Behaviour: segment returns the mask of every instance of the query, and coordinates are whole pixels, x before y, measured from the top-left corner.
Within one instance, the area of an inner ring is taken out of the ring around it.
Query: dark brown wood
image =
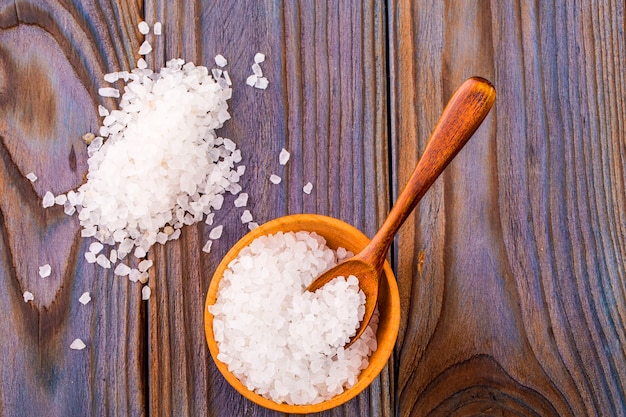
[[[624,163],[625,159],[624,2],[436,2],[390,2],[392,122],[395,182],[402,184],[409,175],[440,111],[455,85],[469,75],[481,75],[493,81],[499,96],[491,115],[419,205],[411,224],[402,227],[395,254],[400,290],[404,295],[403,322],[398,343],[398,411],[400,416],[457,415],[625,416],[626,412],[625,320],[626,316],[624,211],[626,203]]]

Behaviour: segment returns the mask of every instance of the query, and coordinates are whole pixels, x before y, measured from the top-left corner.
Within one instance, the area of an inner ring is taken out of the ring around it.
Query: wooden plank
[[[99,124],[96,108],[98,104],[112,105],[97,95],[97,88],[103,86],[102,75],[112,70],[128,69],[138,47],[135,23],[142,12],[135,2],[93,2],[75,5],[49,1],[2,2],[0,7],[0,196],[0,309],[4,315],[0,328],[0,407],[0,415],[142,415],[145,407],[146,395],[144,326],[138,288],[86,262],[82,255],[89,242],[80,238],[78,218],[66,216],[60,206],[44,210],[40,201],[47,190],[59,194],[77,187],[85,178],[87,154],[81,135],[96,130]],[[88,346],[82,351],[71,351],[69,346],[75,338],[81,338]],[[53,271],[47,279],[39,276],[38,267],[48,263]],[[92,302],[83,307],[77,300],[84,291],[91,292]],[[33,292],[34,300],[26,304],[22,298],[23,291]],[[33,184],[24,177],[32,171],[40,178]]]
[[[624,285],[626,252],[624,218],[626,206],[625,135],[626,105],[624,15],[624,2],[411,2],[399,0],[390,2],[391,103],[395,181],[400,185],[405,183],[445,103],[454,90],[469,75],[481,75],[493,81],[499,94],[493,113],[422,202],[411,222],[401,232],[396,253],[398,279],[403,300],[403,321],[398,346],[398,415],[466,415],[471,414],[565,416],[626,415],[626,289]]]
[[[364,2],[363,6],[348,2],[272,2],[165,1],[146,3],[146,21],[163,21],[165,35],[157,43],[157,65],[177,56],[211,68],[215,54],[223,54],[229,62],[227,68],[234,83],[230,111],[232,117],[218,133],[238,142],[247,168],[241,185],[250,196],[248,206],[257,222],[264,222],[280,215],[309,212],[332,215],[354,224],[371,234],[388,207],[385,95],[384,10],[381,2]],[[203,324],[204,298],[213,272],[222,256],[248,229],[238,220],[244,208],[234,208],[230,195],[215,218],[215,224],[224,224],[224,236],[214,243],[210,254],[201,253],[211,227],[203,225],[187,228],[178,242],[169,243],[154,254],[156,267],[150,281],[153,288],[149,319],[150,373],[150,415],[276,415],[253,404],[234,391],[217,371],[206,347]],[[391,370],[386,370],[381,378],[359,398],[340,408],[323,415],[392,415]],[[268,90],[258,90],[244,85],[256,52],[266,53],[266,61],[260,65],[270,82]],[[278,155],[282,147],[291,152],[291,158],[286,166],[279,166]],[[272,173],[284,178],[279,185],[271,184],[268,179]],[[312,195],[305,195],[301,188],[309,181],[313,183]]]

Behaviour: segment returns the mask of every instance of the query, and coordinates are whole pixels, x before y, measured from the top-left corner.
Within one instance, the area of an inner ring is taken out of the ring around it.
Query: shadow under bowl
[[[273,234],[280,232],[296,232],[301,231],[314,232],[326,239],[327,246],[334,250],[340,246],[356,254],[368,244],[369,238],[356,228],[344,222],[330,217],[312,214],[300,214],[281,217],[266,223],[248,233],[233,246],[220,263],[212,278],[207,295],[204,313],[206,338],[210,352],[218,369],[229,383],[246,398],[264,407],[284,413],[296,413],[300,414],[321,412],[341,405],[361,393],[380,373],[388,361],[396,341],[400,320],[400,299],[396,280],[389,263],[385,262],[383,273],[381,278],[378,301],[379,321],[377,332],[377,350],[370,355],[368,367],[361,372],[355,385],[329,400],[310,405],[291,405],[272,401],[250,390],[228,370],[228,366],[217,359],[219,351],[213,332],[213,316],[208,310],[209,306],[215,304],[220,281],[229,264],[239,253],[244,248],[259,236]]]

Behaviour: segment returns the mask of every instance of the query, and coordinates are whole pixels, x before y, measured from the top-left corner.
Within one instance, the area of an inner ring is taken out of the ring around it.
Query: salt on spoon
[[[471,77],[458,88],[446,106],[412,175],[380,229],[365,248],[353,257],[337,265],[316,278],[308,287],[307,291],[315,291],[338,276],[355,275],[358,279],[360,288],[366,295],[365,314],[358,330],[345,347],[349,346],[363,334],[376,307],[379,287],[379,280],[388,251],[396,233],[420,200],[441,173],[472,136],[489,112],[495,100],[496,94],[495,89],[489,81],[479,77]]]

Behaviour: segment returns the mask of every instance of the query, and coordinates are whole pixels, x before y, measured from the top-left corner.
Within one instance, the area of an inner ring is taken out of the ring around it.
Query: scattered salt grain
[[[100,96],[105,97],[119,98],[120,96],[119,90],[115,88],[109,87],[105,87],[103,88],[99,88],[98,93]]]
[[[144,58],[140,58],[137,62],[137,68],[142,69],[144,69],[148,67],[148,65]]]
[[[283,180],[278,175],[272,174],[269,179],[274,184],[278,184]]]
[[[238,255],[229,265],[220,283],[215,304],[208,308],[213,317],[213,335],[218,345],[219,352],[217,359],[227,365],[230,371],[250,389],[276,402],[294,404],[312,404],[334,397],[355,384],[360,373],[368,364],[369,355],[376,349],[376,330],[378,319],[375,315],[362,337],[347,349],[343,347],[355,332],[363,316],[365,297],[359,287],[356,277],[338,277],[315,293],[305,292],[304,288],[320,273],[339,262],[337,254],[326,246],[326,241],[315,233],[301,232],[290,232],[262,236],[240,251]]]
[[[51,207],[53,206],[55,202],[55,198],[53,194],[49,191],[47,191],[44,196],[42,202],[43,207],[46,208]]]
[[[254,57],[254,62],[258,64],[264,62],[265,60],[265,55],[262,53],[256,53]]]
[[[303,192],[308,195],[311,194],[313,186],[311,182],[306,182],[308,183],[303,186]]]
[[[156,35],[161,35],[162,33],[162,26],[161,22],[156,22],[153,27],[153,33]]]
[[[24,303],[25,302],[33,301],[34,299],[34,295],[30,291],[25,291],[23,294]]]
[[[260,77],[255,81],[254,86],[255,88],[260,89],[265,89],[267,88],[269,84],[269,80],[265,77]]]
[[[149,286],[144,286],[142,289],[142,300],[147,300],[150,298],[151,294],[151,290]]]
[[[259,64],[255,62],[251,67],[254,75],[258,77],[262,77],[263,75],[262,69],[261,68]]]
[[[153,265],[153,261],[147,259],[142,261],[138,264],[137,269],[141,272],[145,272]]]
[[[111,267],[111,263],[109,259],[104,255],[103,254],[99,254],[96,258],[96,263],[102,267],[102,268],[107,269]]]
[[[149,54],[152,50],[152,46],[151,45],[148,41],[144,41],[140,47],[139,51],[139,55],[145,55]]]
[[[248,228],[249,230],[253,230],[257,228],[259,225],[258,223],[254,222],[249,222],[248,224]]]
[[[31,172],[26,175],[26,178],[32,182],[34,182],[39,178],[33,173]]]
[[[142,21],[138,24],[138,28],[141,34],[145,35],[149,33],[150,29],[149,25],[144,21]]]
[[[225,57],[223,55],[219,54],[215,56],[215,63],[220,67],[224,67],[227,65],[227,61]]]
[[[114,270],[114,274],[118,276],[127,276],[130,274],[131,268],[127,265],[123,263],[119,263]]]
[[[70,344],[70,349],[75,350],[83,350],[86,346],[86,345],[81,339],[77,338]]]
[[[50,276],[51,272],[51,267],[49,264],[45,264],[45,265],[39,267],[39,273],[40,277],[44,278]]]
[[[280,165],[287,165],[285,164],[289,161],[290,155],[290,154],[285,148],[281,149],[279,156],[279,161]]]
[[[97,255],[103,248],[104,247],[102,243],[98,242],[92,242],[89,247],[89,252],[94,253],[92,254]]]
[[[213,241],[212,240],[208,240],[204,246],[203,245],[202,251],[206,253],[210,253]]]
[[[235,199],[234,204],[235,207],[243,207],[247,205],[248,198],[248,194],[246,193],[240,193],[238,197]]]
[[[91,300],[90,294],[89,292],[85,292],[80,296],[79,301],[80,303],[84,305],[88,304]]]
[[[249,86],[255,86],[256,83],[258,78],[256,75],[252,74],[253,75],[248,76],[246,80],[246,84]]]
[[[60,194],[55,197],[55,204],[60,205],[64,205],[67,201],[67,196],[64,194]]]
[[[87,261],[87,262],[92,264],[96,262],[96,254],[95,254],[91,252],[85,252],[84,256]]]
[[[117,72],[111,72],[113,73],[108,73],[103,76],[105,77],[103,77],[106,82],[113,83],[119,80],[119,73]],[[103,105],[98,107],[100,108],[101,107],[104,109]],[[108,115],[108,109],[106,112],[106,115]],[[105,115],[101,114],[99,115],[103,116]]]
[[[250,222],[253,220],[253,216],[252,216],[250,211],[245,209],[241,217],[241,222],[245,224]]]
[[[111,268],[117,261],[132,253],[141,260],[154,243],[164,244],[179,237],[183,226],[199,222],[206,216],[207,223],[212,223],[212,211],[220,209],[224,201],[224,192],[239,194],[242,185],[237,184],[245,168],[235,167],[242,160],[241,152],[232,140],[219,137],[215,132],[229,117],[227,100],[233,95],[222,70],[211,73],[208,69],[180,59],[167,61],[166,67],[157,72],[142,68],[115,73],[115,78],[127,80],[123,95],[116,110],[109,111],[102,106],[98,107],[98,112],[104,119],[99,134],[88,147],[88,181],[80,187],[75,198],[66,208],[77,212],[82,227],[81,236],[94,238],[103,245],[117,245],[118,252],[112,250],[110,259],[94,250],[84,254],[88,262],[95,262],[103,268]],[[118,271],[140,281],[149,279],[146,271],[128,272],[127,268]],[[140,52],[143,56],[151,46],[144,41]],[[113,96],[113,89],[102,89],[104,95]],[[145,67],[142,57],[138,62],[138,67]],[[160,32],[155,24],[154,33]]]
[[[215,214],[216,213],[211,213],[207,215],[205,220],[205,224],[209,225],[213,225]]]
[[[220,238],[223,232],[223,225],[220,225],[215,227],[210,231],[209,236],[210,239],[215,240]]]

